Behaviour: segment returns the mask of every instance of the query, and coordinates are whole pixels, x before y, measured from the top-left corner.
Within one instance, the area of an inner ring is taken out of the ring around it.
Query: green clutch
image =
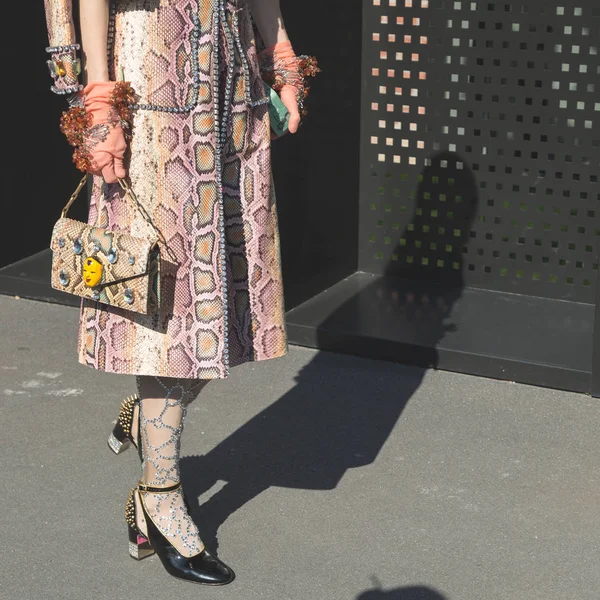
[[[274,137],[280,137],[288,132],[289,118],[289,113],[276,91],[271,88],[268,84],[264,83],[265,91],[269,100],[268,103],[268,108],[270,119],[271,130]]]

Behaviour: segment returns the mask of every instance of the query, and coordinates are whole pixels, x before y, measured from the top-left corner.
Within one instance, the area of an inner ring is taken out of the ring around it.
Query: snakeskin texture
[[[62,291],[124,308],[130,311],[145,313],[158,307],[158,299],[155,292],[158,288],[158,258],[151,255],[153,242],[89,226],[76,220],[61,218],[55,223],[50,246],[53,252],[51,280],[52,287]],[[102,265],[102,279],[93,289],[85,284],[83,274],[84,262],[91,256]]]
[[[200,379],[225,378],[234,364],[280,357],[287,352],[281,266],[275,197],[271,173],[269,120],[257,59],[250,11],[243,3],[218,0],[116,0],[112,20],[112,70],[117,78],[129,81],[141,98],[135,114],[129,173],[132,185],[148,214],[167,242],[161,246],[161,308],[152,315],[137,315],[87,300],[83,300],[79,341],[79,360],[93,368],[116,373]],[[124,198],[120,185],[107,185],[94,178],[89,223],[144,238],[153,235],[150,226]]]
[[[49,43],[51,47],[62,46],[67,46],[75,43],[75,31],[73,19],[72,0],[44,0],[44,4]]]

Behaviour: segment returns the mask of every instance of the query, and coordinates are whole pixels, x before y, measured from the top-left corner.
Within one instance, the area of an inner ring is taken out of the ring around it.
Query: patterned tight
[[[188,405],[194,400],[208,380],[199,380],[175,379],[140,376],[136,378],[140,403],[140,436],[142,444],[142,483],[156,487],[168,487],[180,482],[179,464],[181,439],[183,424]],[[148,513],[159,530],[163,533],[182,555],[189,557],[196,555],[204,549],[197,527],[189,515],[181,488],[168,493],[139,492]]]

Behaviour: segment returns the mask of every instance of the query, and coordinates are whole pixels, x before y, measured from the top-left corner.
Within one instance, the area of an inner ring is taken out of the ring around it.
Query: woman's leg
[[[142,483],[155,487],[168,487],[180,482],[179,464],[181,436],[187,407],[197,396],[208,380],[189,380],[139,376],[137,380],[138,394],[140,398],[140,417],[139,422],[143,461],[142,468]],[[181,489],[167,493],[140,492],[149,515],[159,530],[164,534],[183,556],[191,557],[205,549],[196,526],[189,515]]]

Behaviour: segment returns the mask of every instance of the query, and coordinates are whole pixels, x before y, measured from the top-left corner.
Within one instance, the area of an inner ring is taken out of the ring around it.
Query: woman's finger
[[[298,112],[297,111],[294,113],[290,113],[290,115],[288,127],[289,132],[293,134],[297,132],[298,129],[300,124],[301,118]]]
[[[300,116],[298,108],[298,105],[296,88],[290,85],[284,85],[281,90],[280,95],[281,100],[290,114],[288,125],[288,129],[291,134],[296,133],[300,123]]]
[[[114,170],[116,177],[121,179],[126,177],[127,176],[127,172],[124,166],[124,162],[122,158],[115,157],[114,160]]]
[[[106,183],[110,184],[111,183],[116,183],[117,177],[115,173],[114,162],[111,160],[102,170],[102,175]]]

